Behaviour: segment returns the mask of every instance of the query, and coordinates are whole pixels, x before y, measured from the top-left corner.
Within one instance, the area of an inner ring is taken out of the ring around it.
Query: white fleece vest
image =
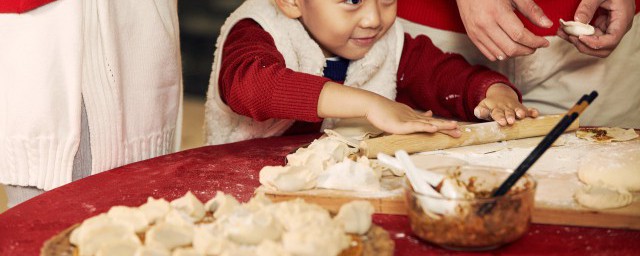
[[[325,65],[325,57],[319,45],[312,39],[298,20],[289,18],[282,13],[268,0],[247,0],[227,19],[220,32],[215,53],[205,111],[205,132],[207,144],[220,144],[258,138],[262,138],[282,135],[296,120],[272,119],[260,122],[233,112],[221,99],[219,92],[219,73],[222,60],[223,45],[230,31],[239,21],[249,18],[255,21],[273,37],[277,49],[284,56],[286,67],[299,72],[322,76]],[[390,99],[396,99],[396,76],[405,35],[401,26],[397,20],[384,37],[382,37],[362,59],[350,63],[344,84],[350,86],[371,91]],[[331,119],[325,119],[321,129],[331,128],[337,120]]]

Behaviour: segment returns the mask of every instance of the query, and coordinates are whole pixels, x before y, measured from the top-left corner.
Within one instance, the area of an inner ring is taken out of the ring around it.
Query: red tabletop
[[[111,206],[118,205],[138,206],[144,203],[149,196],[171,200],[192,191],[202,202],[212,198],[218,190],[231,194],[242,201],[247,201],[259,184],[258,177],[259,170],[266,165],[282,165],[287,154],[294,149],[313,140],[318,135],[260,139],[224,145],[198,148],[135,163],[85,178],[45,193],[13,208],[0,215],[0,255],[37,255],[44,241],[53,235],[86,218],[107,211]],[[576,227],[534,224],[523,238],[509,245],[486,254],[537,255],[561,254],[566,255],[637,255],[640,250],[640,231]],[[411,235],[407,217],[394,215],[374,215],[374,222],[389,231],[396,244],[396,255],[461,254],[466,253],[449,251],[421,242]]]

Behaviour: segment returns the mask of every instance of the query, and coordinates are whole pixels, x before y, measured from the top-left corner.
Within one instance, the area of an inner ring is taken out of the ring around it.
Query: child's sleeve
[[[323,86],[329,79],[304,73],[296,72],[287,68],[283,57],[276,48],[273,38],[254,21],[249,19],[245,19],[236,24],[230,32],[224,44],[221,69],[218,83],[221,96],[224,102],[235,112],[252,118],[261,121],[272,118],[300,120],[310,122],[318,122],[322,120],[317,114],[318,99]]]
[[[432,110],[435,115],[448,118],[455,118],[465,121],[479,121],[473,114],[474,108],[485,98],[486,92],[490,86],[496,83],[503,83],[509,85],[518,95],[521,101],[521,94],[509,81],[506,77],[483,66],[471,66],[460,54],[444,53],[432,43],[427,36],[419,36],[414,39],[409,35],[405,33],[405,42],[397,75],[397,86],[398,92],[397,101],[404,103],[416,109],[427,110]]]

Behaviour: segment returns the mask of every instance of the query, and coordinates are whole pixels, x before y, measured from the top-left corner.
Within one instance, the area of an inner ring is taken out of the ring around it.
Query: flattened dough
[[[610,128],[608,127],[603,127],[599,128],[581,128],[576,131],[576,136],[579,138],[595,142],[603,142],[622,141],[626,141],[634,139],[640,136],[632,129],[625,129],[617,127]]]
[[[594,151],[584,156],[581,160],[578,169],[578,176],[584,183],[595,186],[601,184],[617,189],[621,189],[629,191],[640,191],[640,148],[631,147],[622,149],[612,150],[608,148],[600,149]]]
[[[461,147],[445,149],[443,151],[447,152],[465,154],[471,153],[476,154],[486,154],[503,150],[507,149],[518,148],[533,148],[541,142],[544,137],[534,137],[528,138],[520,139],[489,143],[484,144]],[[552,145],[552,147],[566,145],[566,136],[562,135]]]
[[[584,189],[578,190],[574,196],[577,202],[582,205],[589,208],[598,209],[606,209],[623,207],[630,204],[633,200],[632,196],[629,192],[622,190],[618,191],[604,187],[596,186],[589,186]]]
[[[544,138],[544,136],[540,136],[538,137],[526,138],[522,139],[512,140],[506,141],[508,148],[533,148],[537,146]],[[566,139],[567,141],[565,134],[557,138],[552,145],[552,147],[562,146],[566,144]]]
[[[410,156],[411,159],[417,167],[424,169],[429,169],[438,167],[447,166],[466,165],[467,163],[466,161],[453,157],[446,156],[442,155],[425,155],[415,154]]]

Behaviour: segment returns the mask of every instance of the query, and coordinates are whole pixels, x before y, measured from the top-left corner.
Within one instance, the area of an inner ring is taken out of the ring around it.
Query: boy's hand
[[[318,101],[318,116],[324,118],[343,118],[366,117],[371,124],[385,132],[396,134],[406,134],[420,132],[440,132],[454,137],[458,137],[462,134],[457,128],[457,123],[453,121],[449,121],[433,118],[431,111],[424,113],[418,113],[408,106],[386,98],[372,92],[356,88],[346,86],[328,81],[324,86],[320,94]]]
[[[457,129],[458,127],[457,122],[433,118],[431,110],[421,114],[406,105],[380,97],[377,103],[371,104],[366,114],[366,118],[376,127],[386,132],[397,134],[407,134],[419,132],[430,132],[428,133],[440,132],[455,137],[461,136],[461,132]]]
[[[516,92],[507,85],[498,82],[497,84],[491,85],[487,91],[485,99],[480,102],[474,110],[474,114],[477,118],[487,120],[494,120],[503,126],[509,124],[513,124],[518,119],[522,119],[526,117],[537,117],[539,114],[538,110],[534,108],[527,108],[519,102]]]

